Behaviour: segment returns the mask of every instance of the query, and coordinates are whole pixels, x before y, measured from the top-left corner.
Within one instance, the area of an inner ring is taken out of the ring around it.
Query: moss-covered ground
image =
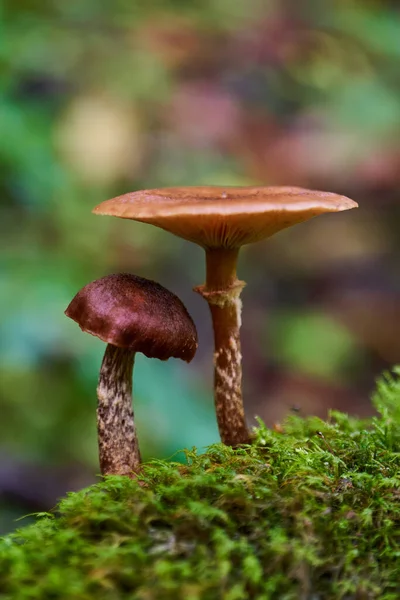
[[[187,450],[185,464],[157,461],[146,464],[138,481],[114,477],[64,499],[53,513],[39,516],[37,523],[3,539],[0,544],[0,598],[23,600],[93,599],[104,600],[134,599],[143,600],[273,599],[284,600],[365,599],[396,600],[400,598],[400,385],[398,379],[388,377],[380,383],[375,400],[379,415],[368,421],[361,421],[333,412],[326,423],[317,419],[290,418],[280,431],[271,431],[261,424],[254,445],[235,450],[219,445],[212,446],[203,456]]]

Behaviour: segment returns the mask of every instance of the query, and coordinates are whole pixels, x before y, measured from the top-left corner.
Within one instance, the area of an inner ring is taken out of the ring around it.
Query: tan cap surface
[[[317,191],[294,187],[229,187],[204,186],[200,187],[187,187],[165,188],[132,192],[101,203],[93,210],[94,214],[115,216],[153,224],[178,236],[196,243],[206,248],[236,248],[271,236],[281,230],[326,212],[337,212],[358,207],[357,203],[347,197],[327,192]]]

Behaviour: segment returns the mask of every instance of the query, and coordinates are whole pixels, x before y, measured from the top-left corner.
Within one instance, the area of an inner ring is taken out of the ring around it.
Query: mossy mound
[[[280,431],[271,431],[260,424],[254,446],[235,450],[219,445],[212,446],[204,456],[188,450],[187,465],[155,461],[145,466],[139,481],[114,476],[86,490],[72,494],[62,501],[54,515],[42,515],[36,524],[2,540],[0,547],[0,599],[143,600],[273,599],[286,600],[363,599],[398,600],[400,592],[400,384],[389,378],[380,388],[375,400],[380,415],[368,421],[359,421],[335,412],[327,420],[291,418]]]

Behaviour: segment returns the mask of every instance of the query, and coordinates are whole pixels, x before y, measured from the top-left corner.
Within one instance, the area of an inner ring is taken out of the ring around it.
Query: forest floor
[[[374,400],[378,416],[362,421],[333,411],[326,422],[315,418],[291,417],[273,432],[260,423],[254,444],[234,450],[221,444],[212,445],[204,455],[187,449],[184,463],[155,461],[145,464],[138,478],[109,477],[98,484],[64,498],[53,512],[38,515],[36,523],[0,541],[0,600],[40,600],[114,600],[125,599],[152,600],[239,600],[243,599],[280,600],[368,599],[393,600],[400,598],[400,385],[398,376],[381,379]]]

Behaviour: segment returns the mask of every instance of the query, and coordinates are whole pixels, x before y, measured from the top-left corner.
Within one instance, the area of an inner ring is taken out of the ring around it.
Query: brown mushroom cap
[[[98,337],[103,341],[118,347],[130,349],[135,352],[141,352],[150,358],[165,360],[171,357],[178,358],[190,363],[197,349],[197,331],[192,319],[180,299],[158,283],[130,274],[112,274],[96,280],[82,288],[71,302],[65,312],[67,316],[77,322],[82,330]]]
[[[110,215],[139,221],[156,225],[180,237],[196,243],[206,248],[236,248],[271,236],[281,230],[326,212],[337,212],[357,207],[357,203],[347,197],[327,192],[309,190],[295,187],[229,187],[204,186],[200,187],[178,187],[139,191],[126,194],[104,202],[97,206],[93,212],[102,215]]]

